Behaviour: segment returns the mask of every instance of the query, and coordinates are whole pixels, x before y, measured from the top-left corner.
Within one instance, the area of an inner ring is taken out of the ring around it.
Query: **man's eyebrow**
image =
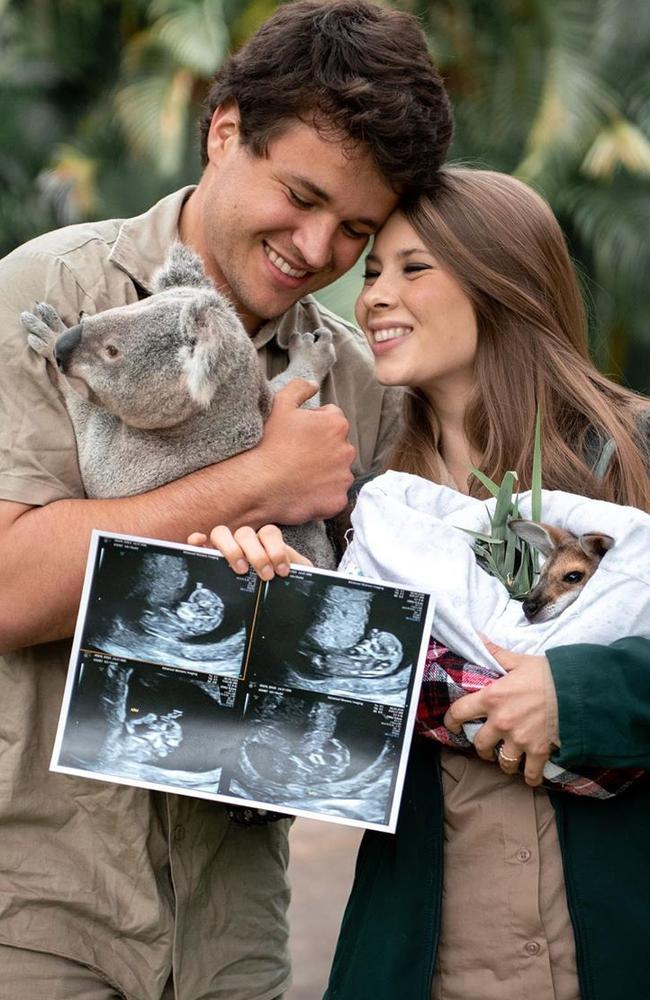
[[[289,175],[288,179],[291,183],[296,185],[307,191],[325,204],[331,204],[332,200],[331,196],[325,191],[308,179],[300,175]],[[361,217],[353,220],[358,223],[376,231],[380,225],[379,220]]]

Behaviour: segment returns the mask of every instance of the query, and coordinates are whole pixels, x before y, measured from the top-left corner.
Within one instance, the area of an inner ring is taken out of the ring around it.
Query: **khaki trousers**
[[[9,946],[0,945],[0,1000],[124,1000],[124,995],[104,979],[98,970],[56,955]],[[170,980],[162,993],[161,1000],[175,1000],[173,987]]]

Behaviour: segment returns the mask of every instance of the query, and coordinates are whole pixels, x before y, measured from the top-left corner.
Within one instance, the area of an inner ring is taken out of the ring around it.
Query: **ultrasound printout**
[[[293,567],[290,576],[264,583],[252,572],[237,576],[215,551],[94,531],[51,769],[74,775],[213,799],[221,802],[388,831],[394,830],[433,613],[429,595],[385,582],[364,580],[304,567]]]

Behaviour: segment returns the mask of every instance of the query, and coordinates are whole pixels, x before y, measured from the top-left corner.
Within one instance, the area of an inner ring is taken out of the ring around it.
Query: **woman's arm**
[[[650,768],[650,640],[631,636],[607,646],[592,644],[574,644],[547,651],[546,657],[515,653],[490,645],[490,651],[507,670],[508,674],[477,693],[465,696],[454,703],[445,716],[444,724],[453,732],[457,732],[463,722],[481,718],[486,720],[477,735],[475,745],[483,759],[493,759],[495,747],[502,741],[508,757],[526,754],[525,777],[530,785],[540,784],[544,764],[553,750],[552,761],[563,767]],[[556,722],[557,711],[558,735],[554,737]]]
[[[547,655],[557,694],[561,748],[553,755],[553,760],[563,766],[584,764],[617,768],[626,767],[650,768],[650,640],[639,637],[629,637],[617,641],[611,645],[579,644],[559,647],[548,651]]]

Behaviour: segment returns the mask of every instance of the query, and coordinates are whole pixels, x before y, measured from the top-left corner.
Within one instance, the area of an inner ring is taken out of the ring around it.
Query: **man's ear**
[[[199,405],[206,408],[210,405],[217,387],[216,373],[218,367],[222,340],[219,303],[214,295],[202,295],[196,297],[183,308],[180,319],[183,342],[183,366],[187,379],[187,384],[190,395]]]
[[[213,114],[207,139],[206,150],[209,162],[217,162],[223,154],[227,145],[239,137],[240,121],[239,107],[235,102],[224,105],[218,105]]]

